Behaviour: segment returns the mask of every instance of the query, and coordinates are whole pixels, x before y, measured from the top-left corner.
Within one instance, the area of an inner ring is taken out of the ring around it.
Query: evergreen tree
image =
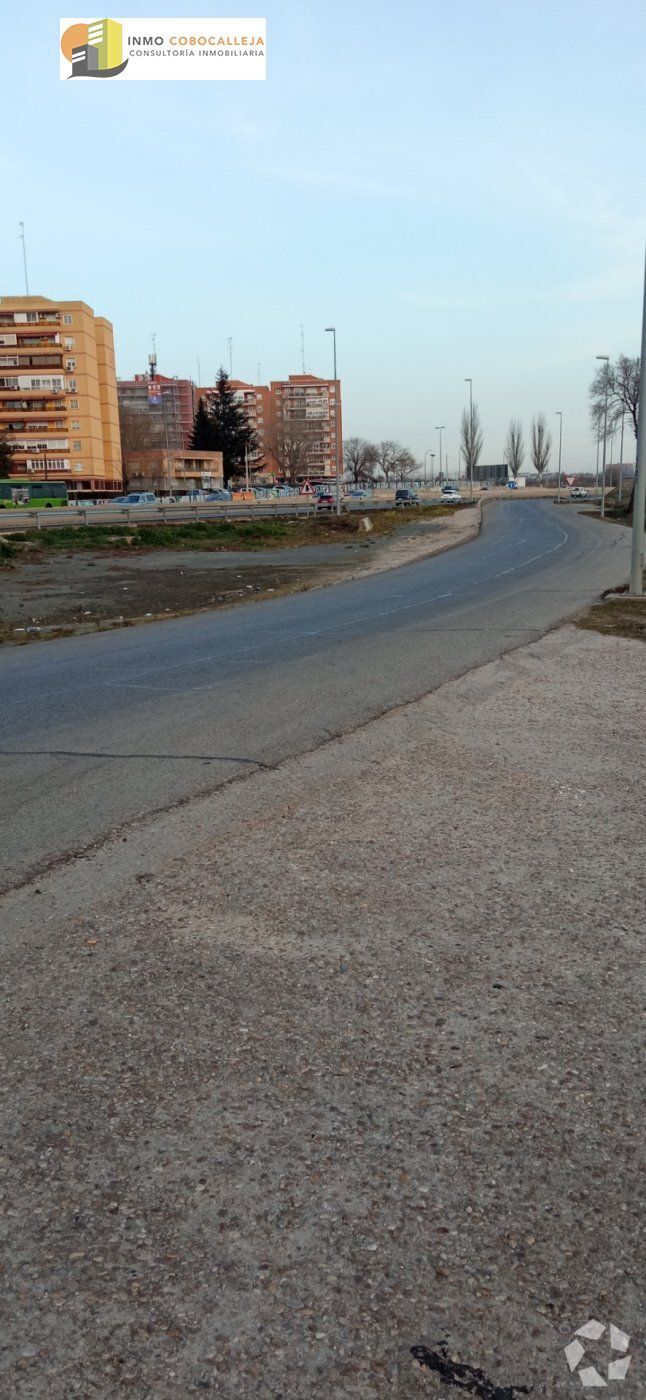
[[[13,457],[13,448],[5,434],[0,432],[0,478],[7,478],[10,474]]]
[[[257,449],[257,437],[248,423],[243,409],[236,399],[227,373],[221,368],[217,378],[215,394],[209,405],[208,415],[213,435],[212,450],[220,450],[223,454],[223,471],[225,487],[234,475],[244,472],[245,452],[252,453]]]
[[[215,431],[213,423],[202,396],[199,401],[198,408],[194,420],[190,446],[193,450],[212,451],[217,449],[215,442]]]

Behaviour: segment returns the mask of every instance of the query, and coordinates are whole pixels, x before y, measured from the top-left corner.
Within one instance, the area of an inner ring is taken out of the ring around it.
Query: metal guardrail
[[[281,499],[250,502],[194,502],[136,506],[68,506],[63,508],[15,509],[0,510],[0,533],[35,528],[39,530],[75,525],[85,526],[134,525],[144,523],[167,523],[216,519],[247,520],[262,518],[324,516],[335,512],[317,510],[315,501],[308,499]],[[394,500],[353,500],[342,502],[342,513],[366,513],[394,508]],[[428,497],[424,503],[430,504],[439,499]]]

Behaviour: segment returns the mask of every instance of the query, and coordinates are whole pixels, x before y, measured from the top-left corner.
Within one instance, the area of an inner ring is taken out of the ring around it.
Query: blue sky
[[[326,3],[268,3],[268,78],[266,82],[59,82],[57,9],[37,2],[15,10],[12,46],[0,58],[4,110],[16,116],[11,138],[5,122],[0,211],[0,292],[24,291],[18,220],[26,225],[31,290],[54,297],[84,299],[114,323],[119,374],[144,370],[154,330],[161,372],[196,377],[198,355],[204,381],[227,359],[227,336],[233,336],[233,372],[243,378],[278,378],[301,369],[300,324],[304,325],[306,366],[314,373],[331,374],[331,340],[323,327],[336,324],[346,434],[398,438],[420,456],[437,448],[436,424],[444,424],[450,469],[456,470],[459,418],[471,375],[485,433],[484,461],[500,461],[509,418],[544,411],[556,435],[556,409],[564,410],[564,467],[580,471],[594,460],[587,415],[587,389],[598,354],[638,353],[646,212],[643,175],[646,12],[640,0],[480,0]],[[176,16],[178,7],[136,2],[138,16]],[[624,460],[634,460],[634,439],[627,438]]]

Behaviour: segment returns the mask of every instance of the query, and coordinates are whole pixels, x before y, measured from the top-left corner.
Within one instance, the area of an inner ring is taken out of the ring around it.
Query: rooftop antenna
[[[23,254],[24,274],[25,278],[26,296],[30,295],[29,289],[28,272],[27,264],[26,245],[24,227],[24,222],[20,221],[20,231],[19,238],[22,243]]]
[[[198,386],[202,385],[201,384],[201,373],[200,358],[198,355],[197,359],[198,381]]]
[[[232,350],[233,338],[228,336],[227,342],[229,349],[230,374],[232,377]]]
[[[304,332],[304,328],[302,322],[300,328],[302,370],[304,376],[306,372],[305,361]]]
[[[150,380],[154,379],[157,371],[157,362],[156,341],[157,337],[156,333],[152,333],[151,337],[153,346],[153,352],[148,357]]]
[[[257,364],[257,383],[260,384],[261,370],[261,366],[259,361]]]

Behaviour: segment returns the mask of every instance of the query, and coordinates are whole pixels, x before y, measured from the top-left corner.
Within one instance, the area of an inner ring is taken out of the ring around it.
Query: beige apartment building
[[[1,296],[0,301],[0,433],[5,434],[14,449],[10,476],[39,480],[65,481],[70,490],[83,496],[94,493],[119,494],[122,489],[122,469],[112,325],[81,301],[57,301],[35,296]]]

